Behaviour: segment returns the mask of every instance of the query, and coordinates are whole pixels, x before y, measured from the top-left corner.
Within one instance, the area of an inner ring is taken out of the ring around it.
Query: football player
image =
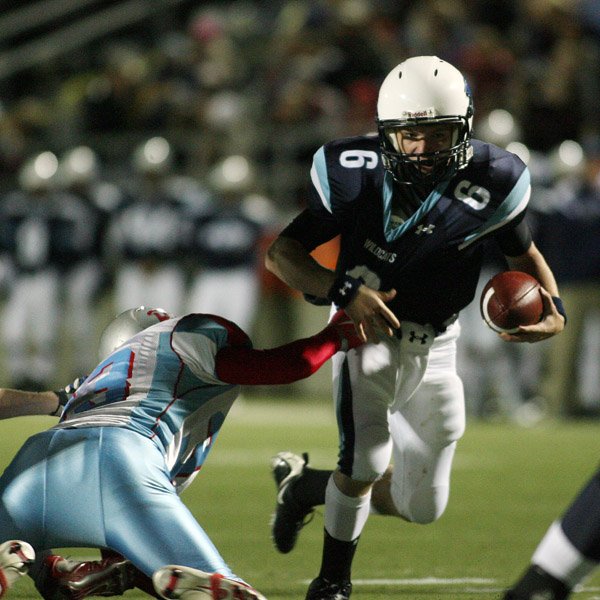
[[[534,600],[539,597],[548,600],[564,600],[568,598],[575,586],[585,580],[600,565],[600,469],[590,479],[568,507],[562,517],[551,525],[532,556],[531,564],[516,584],[504,595],[504,600]]]
[[[113,303],[118,313],[124,311],[129,307],[146,302],[150,305],[163,307],[177,314],[182,314],[186,292],[186,260],[193,222],[200,207],[205,200],[205,193],[193,180],[179,177],[173,165],[174,150],[166,139],[159,137],[152,137],[135,149],[133,156],[133,174],[124,189],[127,200],[123,202],[112,212],[105,239],[106,257],[110,264],[114,279],[113,292]]]
[[[255,350],[246,334],[232,322],[214,315],[193,314],[172,318],[162,310],[140,307],[124,312],[106,327],[100,342],[102,361],[68,398],[58,425],[29,438],[0,478],[0,539],[25,538],[38,555],[30,572],[44,598],[55,598],[53,587],[63,575],[75,583],[67,597],[77,600],[91,593],[110,595],[132,586],[131,573],[122,557],[126,557],[142,576],[142,585],[154,576],[154,590],[164,598],[177,598],[191,589],[200,589],[215,600],[231,596],[243,600],[262,599],[261,595],[233,573],[195,518],[179,498],[179,492],[190,484],[204,462],[242,385],[286,384],[311,375],[335,353],[362,343],[343,311],[319,333],[270,350]],[[86,566],[48,555],[51,547],[97,547],[120,554]],[[18,406],[30,398],[45,412],[59,410],[59,394],[47,392],[42,397],[26,391],[2,390],[3,402]],[[100,587],[114,576],[123,578],[120,587]]]
[[[498,244],[511,269],[525,271],[538,279],[544,289],[544,316],[539,323],[501,337],[511,342],[537,342],[561,332],[566,321],[554,276],[532,239],[525,217],[530,191],[530,171],[516,155],[490,144],[472,139],[473,101],[466,79],[454,66],[432,55],[407,59],[388,74],[380,88],[377,110],[378,133],[332,141],[316,151],[310,173],[312,186],[308,205],[268,248],[266,267],[314,301],[344,308],[366,345],[333,358],[333,387],[340,441],[338,467],[330,477],[319,477],[295,493],[293,482],[301,476],[305,462],[297,457],[286,466],[275,460],[278,500],[272,535],[279,551],[291,551],[304,518],[318,500],[325,500],[324,546],[320,571],[309,587],[306,600],[345,600],[351,593],[351,567],[358,540],[369,515],[374,481],[378,512],[425,525],[439,519],[447,506],[451,466],[456,446],[465,428],[463,387],[456,370],[456,341],[459,334],[458,313],[473,300],[482,262],[482,241],[492,239]],[[340,234],[340,252],[335,273],[312,259],[311,250]],[[384,478],[391,459],[395,467]]]
[[[86,227],[88,213],[76,197],[58,189],[56,184],[57,156],[46,150],[34,156],[25,163],[19,172],[19,188],[3,196],[0,205],[0,253],[12,267],[14,278],[7,287],[7,298],[2,310],[1,339],[5,349],[7,373],[13,387],[42,390],[49,385],[58,365],[61,294],[65,285],[64,275],[73,256],[80,251],[79,242]]]

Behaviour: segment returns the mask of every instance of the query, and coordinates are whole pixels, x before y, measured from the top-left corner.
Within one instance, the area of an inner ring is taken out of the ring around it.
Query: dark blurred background
[[[600,409],[600,0],[247,0],[206,2],[183,0],[42,0],[31,2],[1,2],[0,21],[0,282],[2,297],[2,385],[42,388],[61,384],[94,366],[96,335],[112,314],[137,304],[158,305],[177,314],[186,311],[218,312],[234,319],[254,335],[257,347],[271,345],[319,327],[327,312],[308,306],[262,270],[263,249],[304,203],[312,154],[329,139],[373,131],[378,87],[388,71],[410,55],[434,54],[454,64],[467,78],[475,95],[475,136],[515,151],[530,167],[534,184],[530,215],[535,238],[556,273],[569,315],[569,326],[557,340],[525,349],[503,345],[482,326],[475,301],[463,316],[462,366],[471,417],[512,419],[529,426],[548,418],[596,417]],[[326,373],[295,389],[304,394],[328,394]],[[504,267],[491,255],[482,280]],[[319,255],[328,265],[335,259],[335,245]]]

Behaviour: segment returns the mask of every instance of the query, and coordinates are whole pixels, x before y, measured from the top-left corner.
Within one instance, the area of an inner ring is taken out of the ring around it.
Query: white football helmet
[[[470,143],[473,118],[473,105],[471,91],[463,75],[453,66],[435,56],[420,56],[411,58],[398,65],[387,75],[380,88],[377,109],[377,120],[384,167],[389,171],[397,182],[404,184],[428,184],[433,187],[442,180],[449,178],[468,164],[472,154]],[[447,149],[410,156],[400,150],[394,133],[400,128],[428,125],[449,124],[454,125],[452,145]],[[422,160],[434,168],[422,172],[419,167]]]
[[[100,337],[99,347],[98,352],[99,360],[102,360],[136,334],[153,325],[171,318],[167,312],[159,308],[149,308],[142,306],[129,309],[116,316],[105,328]]]
[[[63,186],[69,187],[87,184],[97,179],[100,171],[99,159],[95,151],[87,146],[78,146],[67,151],[60,160],[58,174]]]
[[[135,148],[133,155],[133,164],[135,171],[143,175],[150,175],[161,176],[169,173],[173,164],[173,151],[170,143],[164,137],[156,136],[149,139]]]
[[[54,185],[59,163],[56,155],[50,151],[44,151],[27,160],[19,172],[18,176],[19,184],[22,190],[32,193],[45,192],[52,188]]]

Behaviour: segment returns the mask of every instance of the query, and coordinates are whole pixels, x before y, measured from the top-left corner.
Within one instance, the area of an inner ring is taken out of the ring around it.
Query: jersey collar
[[[417,210],[405,221],[401,224],[395,227],[392,224],[392,214],[393,178],[387,170],[384,174],[383,197],[383,225],[386,241],[391,242],[397,239],[409,229],[415,225],[428,213],[434,208],[443,194],[449,184],[449,180],[440,182],[430,193]]]

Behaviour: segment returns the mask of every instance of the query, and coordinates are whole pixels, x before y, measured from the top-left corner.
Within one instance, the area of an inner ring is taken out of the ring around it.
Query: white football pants
[[[448,502],[451,467],[457,441],[462,436],[465,426],[464,397],[462,383],[456,371],[456,342],[461,328],[456,321],[445,333],[434,338],[432,330],[404,322],[402,339],[388,338],[378,344],[368,344],[347,353],[337,353],[333,359],[334,398],[338,420],[340,451],[338,467],[342,473],[358,481],[374,481],[384,473],[391,459],[394,465],[391,487],[392,498],[398,511],[407,520],[420,523],[431,523],[442,515]]]

